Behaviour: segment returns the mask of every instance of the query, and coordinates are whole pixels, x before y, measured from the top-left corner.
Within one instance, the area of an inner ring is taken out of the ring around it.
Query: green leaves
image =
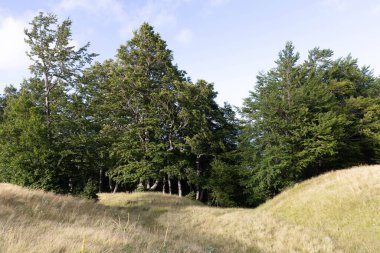
[[[269,197],[281,191],[286,187],[298,181],[331,169],[339,168],[362,163],[372,163],[377,146],[373,144],[377,137],[378,107],[374,98],[370,98],[367,94],[378,94],[379,89],[370,73],[365,68],[361,69],[357,66],[357,61],[349,56],[332,61],[332,51],[316,48],[310,51],[308,59],[302,65],[296,65],[299,57],[291,43],[287,43],[284,50],[280,51],[277,67],[266,73],[261,73],[258,77],[258,83],[255,90],[246,100],[242,109],[245,125],[241,147],[249,151],[253,159],[246,159],[245,166],[251,167],[251,188],[252,194]],[[253,196],[253,202],[257,203],[258,199]]]
[[[41,12],[30,22],[31,28],[25,30],[26,37],[25,42],[29,45],[30,49],[27,54],[33,63],[30,67],[31,73],[38,77],[47,78],[50,83],[49,84],[52,88],[60,82],[72,85],[74,80],[80,73],[84,66],[92,61],[92,58],[96,56],[96,54],[87,54],[89,43],[77,50],[75,48],[71,43],[71,27],[72,23],[70,19],[66,19],[59,25],[57,17],[53,14],[45,14]]]
[[[76,50],[71,44],[71,21],[68,19],[59,24],[56,15],[40,13],[31,21],[30,28],[25,29],[26,41],[30,49],[27,53],[32,62],[30,69],[34,77],[24,81],[18,93],[9,88],[4,111],[4,118],[0,131],[1,147],[0,158],[1,176],[4,180],[23,185],[41,188],[65,193],[67,192],[76,193],[82,189],[87,181],[86,177],[92,172],[88,167],[89,148],[84,148],[86,141],[86,135],[91,135],[91,131],[80,117],[83,112],[83,105],[75,92],[77,88],[77,82],[85,65],[90,63],[95,54],[87,54],[88,44]]]

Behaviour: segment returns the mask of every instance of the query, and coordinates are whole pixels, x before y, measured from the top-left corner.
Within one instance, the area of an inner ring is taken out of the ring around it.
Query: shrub
[[[84,186],[83,190],[80,194],[80,196],[90,199],[98,199],[97,193],[98,191],[97,183],[92,180],[88,180],[85,186]]]

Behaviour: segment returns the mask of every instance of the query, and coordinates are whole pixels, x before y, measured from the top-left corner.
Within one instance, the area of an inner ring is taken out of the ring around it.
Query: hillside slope
[[[256,209],[247,209],[237,208],[229,209],[208,207],[188,199],[154,193],[114,194],[101,194],[99,203],[66,196],[62,196],[26,189],[8,184],[0,184],[0,252],[81,252],[148,252],[376,252],[380,247],[380,166],[363,166],[350,169],[332,172],[304,182],[288,190]]]
[[[345,252],[379,252],[380,248],[380,165],[375,166],[362,166],[349,169],[332,172],[304,182],[283,193],[257,209],[258,212],[268,212],[274,216],[292,224],[300,224],[305,227],[320,231],[330,236],[338,247],[344,249]]]

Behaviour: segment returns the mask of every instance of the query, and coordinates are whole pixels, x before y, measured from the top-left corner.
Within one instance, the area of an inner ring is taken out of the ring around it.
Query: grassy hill
[[[98,203],[68,196],[61,196],[34,190],[30,190],[8,184],[0,184],[0,252],[378,252],[380,245],[380,166],[364,166],[332,172],[304,182],[293,187],[256,209],[247,209],[237,208],[229,209],[208,207],[191,200],[157,193],[111,194],[100,194]]]

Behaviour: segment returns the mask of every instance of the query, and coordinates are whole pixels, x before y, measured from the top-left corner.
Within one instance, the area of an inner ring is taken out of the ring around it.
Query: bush
[[[196,195],[195,192],[192,191],[186,195],[185,198],[192,200],[195,200],[196,199]]]
[[[144,192],[145,190],[144,186],[142,185],[144,184],[139,184],[135,190],[135,192]]]
[[[98,191],[97,183],[92,180],[88,180],[88,181],[84,187],[82,192],[79,194],[83,197],[90,199],[98,199],[97,193]]]

